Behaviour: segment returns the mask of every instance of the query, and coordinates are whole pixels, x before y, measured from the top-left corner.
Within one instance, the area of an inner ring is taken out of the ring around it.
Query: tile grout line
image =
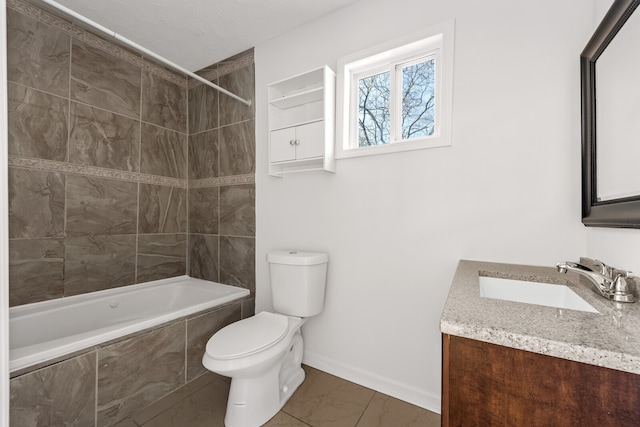
[[[64,201],[63,224],[62,236],[60,237],[62,244],[62,296],[64,297],[66,293],[66,285],[67,279],[66,275],[67,259],[67,233],[68,211],[68,173],[61,172],[64,178]],[[69,37],[68,82],[67,94],[68,100],[67,135],[65,162],[69,162],[70,157],[71,131],[71,119],[72,115],[71,106],[72,103],[71,98],[72,84],[73,80],[72,75],[73,53],[73,37]],[[98,388],[98,359],[96,350],[96,394],[95,421],[97,427],[97,410]]]
[[[136,234],[136,244],[135,248],[136,252],[135,257],[135,275],[134,281],[138,284],[138,259],[139,247],[140,225],[140,217],[141,213],[140,210],[141,188],[142,190],[141,182],[138,182],[137,189],[137,201]],[[137,169],[138,173],[141,173],[142,159],[142,101],[143,96],[142,81],[142,68],[140,74],[141,78],[140,91],[140,106],[138,122],[138,159]]]
[[[186,144],[186,186],[185,193],[186,205],[185,209],[186,213],[185,226],[186,239],[185,248],[185,274],[190,277],[191,270],[190,265],[190,245],[191,241],[190,236],[190,190],[191,186],[190,179],[190,163],[189,161],[191,149],[190,118],[191,109],[190,108],[190,89],[187,83],[187,87],[185,90],[185,104],[186,110],[185,114]]]
[[[288,413],[283,410],[281,410],[281,412],[300,422],[304,424],[306,426],[310,427],[314,427],[313,425],[306,422]]]
[[[185,324],[184,329],[185,344],[184,345],[184,382],[183,386],[186,386],[188,383],[188,376],[187,372],[188,368],[188,319],[185,319],[184,324]]]
[[[98,384],[99,377],[98,372],[99,366],[98,355],[98,351],[96,348],[95,353],[95,395],[94,418],[94,427],[98,427],[98,389],[99,391]]]
[[[221,171],[220,148],[220,130],[219,132],[221,117],[221,105],[220,100],[222,95],[219,91],[216,95],[216,120],[214,126],[217,133],[216,138],[214,141],[214,151],[216,154],[217,169],[216,173],[219,177]],[[220,205],[220,190],[218,186],[217,195],[217,227],[216,231],[217,237],[217,273],[218,279],[217,281],[221,283],[222,273],[221,255],[222,239],[220,233],[220,222],[221,218]],[[220,84],[218,72],[219,70],[219,64],[216,64],[216,75],[215,80],[216,84]]]
[[[141,183],[137,183],[137,194],[136,219],[135,242],[134,276],[134,283],[138,284],[138,269],[139,247],[139,240],[140,232],[139,234],[140,218],[140,209],[141,187]]]
[[[136,213],[135,236],[135,245],[134,268],[134,283],[138,284],[138,264],[139,242],[139,238],[141,194],[141,183],[137,181],[136,190]],[[139,116],[139,122],[142,123],[143,85],[143,72],[141,67],[140,72],[140,80],[139,103],[139,108],[138,112]],[[140,139],[138,148],[139,152],[138,161],[138,171],[140,170],[141,152],[141,141]],[[141,129],[140,125],[139,129]],[[141,140],[141,133],[140,138]]]
[[[369,401],[360,415],[360,416],[356,422],[353,427],[358,427],[358,426],[364,415],[370,406],[372,402],[378,393],[378,392],[374,390],[374,392],[372,396],[369,400]]]

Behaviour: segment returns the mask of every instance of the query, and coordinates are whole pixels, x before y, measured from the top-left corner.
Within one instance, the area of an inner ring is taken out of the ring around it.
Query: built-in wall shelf
[[[268,85],[269,113],[269,175],[281,177],[287,173],[314,170],[323,170],[335,173],[334,143],[335,127],[335,74],[327,65]]]
[[[311,103],[322,100],[324,96],[324,88],[322,87],[307,90],[302,92],[284,96],[280,98],[273,99],[270,104],[274,107],[281,109],[286,109],[296,107],[302,105]]]

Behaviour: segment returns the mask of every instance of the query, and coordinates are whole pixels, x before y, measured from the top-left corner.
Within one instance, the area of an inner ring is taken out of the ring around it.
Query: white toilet
[[[305,375],[301,366],[303,351],[303,342],[300,329],[308,317],[319,314],[323,310],[328,255],[324,253],[288,251],[277,251],[268,254],[267,259],[269,265],[274,313],[264,312],[226,326],[211,337],[207,344],[202,364],[209,370],[232,378],[225,420],[226,427],[257,427],[263,425],[279,411],[304,379]]]

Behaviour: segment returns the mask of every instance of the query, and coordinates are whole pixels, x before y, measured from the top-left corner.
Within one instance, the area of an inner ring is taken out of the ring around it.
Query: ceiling
[[[303,24],[356,1],[352,0],[54,0],[58,3],[166,58],[191,71],[196,71],[253,47]]]

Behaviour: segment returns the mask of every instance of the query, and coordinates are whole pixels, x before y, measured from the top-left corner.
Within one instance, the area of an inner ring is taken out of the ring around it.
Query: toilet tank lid
[[[328,261],[328,254],[317,252],[294,251],[282,250],[270,252],[267,256],[267,262],[276,264],[299,265],[313,265],[327,263]]]

